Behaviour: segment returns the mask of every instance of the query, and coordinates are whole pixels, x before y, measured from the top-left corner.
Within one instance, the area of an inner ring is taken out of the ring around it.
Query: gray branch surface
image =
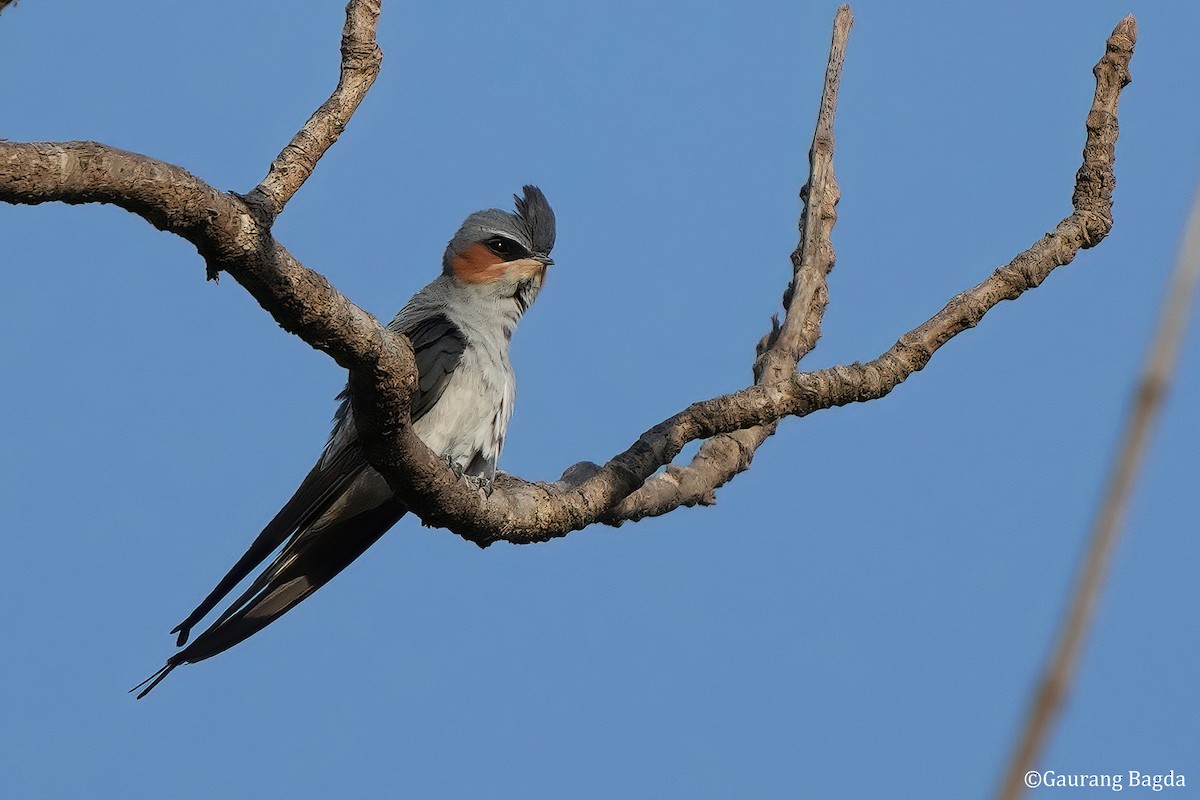
[[[693,504],[714,502],[714,490],[749,465],[754,452],[782,418],[882,397],[929,362],[938,347],[977,323],[994,306],[1040,284],[1054,268],[1070,262],[1079,250],[1097,245],[1110,230],[1118,97],[1128,80],[1136,30],[1131,16],[1116,27],[1096,68],[1096,95],[1087,118],[1086,141],[1073,195],[1074,211],[1038,242],[976,286],[956,296],[938,313],[872,361],[800,373],[795,365],[816,343],[827,298],[826,275],[834,263],[830,239],[839,192],[832,170],[833,122],[841,65],[852,18],[847,6],[838,11],[816,134],[810,154],[812,174],[801,198],[805,200],[792,281],[784,296],[785,318],[759,343],[753,387],[695,403],[641,434],[629,447],[602,466],[584,463],[569,468],[558,483],[533,482],[502,475],[488,497],[458,478],[412,431],[408,409],[416,373],[410,344],[339,293],[324,277],[299,263],[271,234],[271,223],[342,130],[378,72],[380,58],[374,35],[380,4],[372,0],[350,0],[343,39],[341,81],[334,92],[277,158],[261,184],[245,196],[216,190],[179,167],[94,142],[0,143],[0,201],[23,204],[50,202],[115,204],[195,244],[211,275],[226,272],[247,289],[281,326],[347,368],[356,421],[367,459],[425,524],[447,528],[482,547],[499,540],[520,544],[551,539],[598,522],[613,525]],[[692,463],[655,476],[691,441],[706,440]]]
[[[341,44],[341,65],[338,84],[328,100],[322,104],[275,159],[262,182],[244,198],[270,219],[275,218],[313,172],[317,162],[338,139],[377,77],[381,67],[383,54],[376,41],[375,32],[381,9],[381,0],[357,0],[348,4]]]
[[[773,317],[772,328],[757,345],[754,367],[755,386],[787,379],[793,373],[800,359],[815,347],[828,297],[826,278],[835,261],[831,238],[840,191],[833,173],[833,126],[842,67],[853,18],[849,5],[842,5],[835,16],[832,39],[816,129],[809,152],[810,178],[799,194],[804,205],[799,222],[799,242],[791,257],[794,276],[784,295],[785,320],[781,327]],[[664,472],[653,476],[600,520],[617,527],[625,521],[664,514],[682,506],[716,504],[715,490],[749,467],[755,452],[776,430],[777,421],[707,438],[689,465],[681,468],[670,464]],[[574,474],[583,474],[579,467],[595,469],[593,465],[576,465]]]

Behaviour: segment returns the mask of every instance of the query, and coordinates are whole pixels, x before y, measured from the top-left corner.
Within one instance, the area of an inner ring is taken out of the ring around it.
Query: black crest
[[[544,255],[550,253],[555,242],[556,230],[555,215],[542,191],[537,186],[527,185],[523,187],[523,197],[514,196],[516,214],[526,226],[534,251]]]

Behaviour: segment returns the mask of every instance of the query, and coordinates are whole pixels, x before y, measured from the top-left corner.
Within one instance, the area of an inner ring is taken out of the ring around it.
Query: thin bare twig
[[[833,169],[834,139],[833,127],[842,70],[849,35],[854,21],[850,6],[843,4],[836,13],[817,122],[809,152],[809,179],[799,192],[803,206],[799,222],[799,242],[791,257],[794,275],[782,299],[786,317],[781,327],[773,317],[772,327],[759,344],[753,371],[756,385],[784,380],[815,346],[828,299],[827,278],[836,261],[831,239],[840,192]],[[716,490],[750,467],[755,451],[777,430],[776,421],[707,439],[687,466],[668,465],[664,473],[651,477],[600,521],[617,527],[624,522],[665,514],[681,506],[716,504]],[[587,474],[586,470],[563,476],[568,479]]]
[[[810,178],[800,192],[804,206],[799,225],[799,242],[791,257],[795,273],[782,302],[787,314],[781,327],[767,335],[764,351],[755,363],[755,372],[762,375],[759,382],[772,383],[789,375],[798,362],[814,348],[820,335],[820,326],[827,303],[827,276],[836,262],[830,234],[837,219],[836,206],[840,199],[840,189],[833,170],[834,140],[833,126],[848,37],[854,21],[850,6],[842,5],[835,16],[832,39],[817,123],[809,153]]]
[[[998,796],[1004,800],[1015,800],[1024,794],[1027,773],[1034,770],[1073,682],[1113,554],[1154,425],[1166,397],[1200,278],[1200,193],[1198,189],[1153,340],[1127,421],[1122,443],[1112,465],[1107,488],[1097,512],[1084,560],[1052,654],[1048,661]]]
[[[312,173],[317,162],[338,139],[378,75],[382,64],[382,51],[376,43],[376,30],[382,0],[350,0],[346,8],[346,19],[341,41],[341,63],[338,83],[330,97],[319,107],[274,160],[264,178],[244,199],[269,220],[275,218]]]

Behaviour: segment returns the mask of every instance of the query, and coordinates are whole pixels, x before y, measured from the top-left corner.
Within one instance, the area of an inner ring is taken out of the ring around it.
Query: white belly
[[[494,363],[482,364],[479,351],[469,349],[464,353],[463,360],[453,372],[440,398],[413,427],[414,431],[431,450],[464,468],[478,455],[494,460],[499,454],[506,428],[512,412],[514,389],[512,374],[507,366]]]
[[[502,448],[505,432],[512,413],[515,390],[515,380],[505,352],[476,347],[467,348],[438,400],[413,426],[414,431],[430,450],[465,470],[478,455],[495,462]],[[368,465],[325,514],[335,516],[375,506],[391,498],[392,493],[383,477]],[[322,458],[324,464],[344,447],[357,447],[357,434],[354,428],[352,413],[348,408],[345,417],[334,432]]]

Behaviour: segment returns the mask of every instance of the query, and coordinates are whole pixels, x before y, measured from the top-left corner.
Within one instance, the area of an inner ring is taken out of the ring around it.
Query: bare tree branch
[[[850,7],[842,4],[836,15],[817,123],[809,153],[810,177],[800,193],[803,208],[799,223],[799,243],[792,254],[793,278],[782,299],[786,317],[781,327],[773,317],[772,328],[759,344],[754,369],[755,385],[783,380],[795,369],[800,359],[815,347],[828,297],[826,277],[836,261],[831,239],[840,192],[833,170],[834,139],[833,128],[840,78],[853,17]],[[653,476],[600,521],[617,527],[625,521],[665,514],[680,506],[715,505],[715,490],[749,467],[756,451],[776,430],[775,422],[709,438],[686,467],[668,466],[664,473]]]
[[[408,423],[408,404],[415,378],[410,345],[335,291],[323,277],[301,265],[270,236],[266,221],[239,197],[217,191],[177,167],[94,143],[22,144],[0,142],[0,200],[16,203],[104,202],[117,204],[194,243],[212,271],[228,271],[280,324],[348,369],[357,430],[367,459],[424,523],[445,527],[482,546],[498,540],[520,543],[546,540],[610,518],[616,508],[660,468],[670,464],[688,442],[773,424],[784,416],[803,416],[821,409],[881,397],[927,363],[937,348],[961,331],[974,326],[991,307],[1041,283],[1053,268],[1069,262],[1081,248],[1096,245],[1110,230],[1117,99],[1127,81],[1134,31],[1131,18],[1117,28],[1098,67],[1096,96],[1087,123],[1087,140],[1074,194],[1075,211],[1045,237],[979,285],[954,298],[939,314],[904,336],[890,350],[871,362],[796,374],[795,361],[815,343],[825,298],[824,275],[832,264],[832,249],[821,252],[835,217],[836,186],[831,177],[814,175],[784,326],[767,337],[756,386],[693,405],[652,428],[603,466],[577,465],[559,483],[532,483],[504,475],[490,497],[471,490],[416,437]],[[723,458],[737,466],[754,451],[734,439],[735,455],[725,440],[706,451],[706,459]],[[813,149],[814,173],[826,147],[832,154],[832,130],[818,130]],[[821,115],[831,127],[837,69],[826,97],[831,113]],[[640,508],[622,507],[626,519],[645,515]],[[848,31],[849,11],[838,13]]]
[[[376,42],[376,29],[382,0],[351,0],[346,7],[346,19],[341,42],[341,65],[338,83],[330,97],[323,103],[273,161],[266,176],[245,198],[251,206],[261,210],[268,219],[273,219],[314,171],[317,162],[339,137],[377,77],[381,67],[383,54]]]
[[[834,137],[833,126],[841,75],[849,33],[853,24],[853,17],[849,5],[842,5],[835,16],[832,40],[816,128],[809,152],[810,178],[800,192],[804,206],[799,223],[799,242],[791,257],[795,275],[784,296],[783,303],[786,313],[782,326],[772,330],[760,345],[761,353],[755,364],[757,382],[770,383],[788,376],[800,359],[812,350],[820,336],[820,326],[828,300],[826,278],[836,262],[830,234],[837,219],[836,206],[840,198],[840,190],[833,171]]]

